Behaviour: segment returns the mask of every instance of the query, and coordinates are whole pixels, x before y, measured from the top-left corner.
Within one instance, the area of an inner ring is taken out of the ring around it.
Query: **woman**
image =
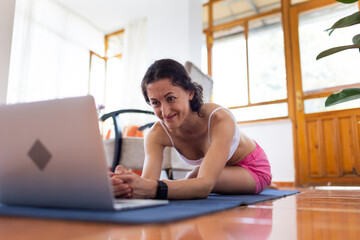
[[[142,91],[146,102],[152,106],[155,114],[159,119],[150,130],[145,139],[145,160],[142,177],[123,169],[120,165],[112,175],[111,173],[115,196],[133,198],[155,198],[182,199],[205,198],[212,192],[224,194],[257,194],[266,188],[271,182],[270,166],[265,153],[257,143],[240,131],[237,126],[236,121],[230,111],[214,103],[203,103],[202,96],[202,87],[192,81],[182,64],[170,59],[163,59],[155,62],[149,67],[142,81]],[[177,180],[166,180],[158,181],[160,176],[163,157],[163,151],[165,147],[173,147],[178,153],[179,157],[190,164],[198,166],[183,179]]]

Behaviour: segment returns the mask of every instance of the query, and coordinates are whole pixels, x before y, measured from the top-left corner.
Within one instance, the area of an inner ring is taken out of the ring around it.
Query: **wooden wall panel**
[[[355,179],[354,185],[356,181],[355,178],[360,177],[360,124],[357,123],[360,121],[360,117],[354,110],[353,114],[344,115],[341,111],[336,114],[323,113],[313,118],[308,118],[306,122],[306,138],[307,140],[306,149],[308,164],[309,177],[312,182],[326,181],[327,183],[332,182],[343,182],[347,184],[351,183],[350,177]],[[349,177],[349,179],[344,179]]]
[[[321,177],[323,174],[322,155],[320,142],[321,120],[319,125],[319,121],[309,121],[307,124],[307,136],[308,141],[307,148],[307,153],[309,164],[309,173],[311,177]]]
[[[322,121],[323,137],[322,135],[323,139],[322,138],[323,144],[320,145],[323,146],[324,154],[324,158],[323,162],[325,163],[325,168],[326,172],[325,176],[338,177],[340,173],[339,165],[339,161],[338,138],[338,133],[337,129],[338,123],[337,118],[333,118],[331,119],[325,119]]]
[[[354,127],[356,132],[355,133],[355,143],[356,157],[355,155],[356,164],[355,164],[357,168],[357,176],[360,176],[360,117],[359,115],[354,117],[355,119],[355,127]],[[360,2],[359,3],[360,5]]]
[[[340,153],[341,155],[342,164],[341,164],[343,175],[353,175],[353,171],[354,167],[356,153],[353,138],[354,140],[354,133],[353,131],[351,118],[350,116],[348,117],[343,117],[339,118],[340,139],[341,149]]]

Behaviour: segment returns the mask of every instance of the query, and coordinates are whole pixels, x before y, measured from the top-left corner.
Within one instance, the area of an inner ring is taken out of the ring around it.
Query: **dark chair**
[[[145,114],[154,115],[155,114],[151,111],[142,110],[134,109],[124,109],[122,110],[114,111],[103,115],[100,119],[100,120],[104,122],[106,120],[111,117],[113,121],[115,134],[115,143],[113,159],[111,169],[113,172],[118,164],[119,165],[121,157],[122,143],[123,139],[122,134],[122,129],[119,117],[120,114],[129,113],[141,113]],[[138,130],[142,131],[149,127],[150,127],[155,123],[153,122],[146,124],[138,128]]]

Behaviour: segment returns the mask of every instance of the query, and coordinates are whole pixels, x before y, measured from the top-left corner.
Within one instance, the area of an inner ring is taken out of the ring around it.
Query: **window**
[[[269,17],[255,20],[249,22],[249,41],[248,39],[249,62],[250,102],[253,103],[263,102],[282,99],[286,99],[287,95],[286,84],[285,59],[284,52],[284,46],[283,33],[281,21],[281,15],[277,14]]]
[[[291,0],[291,3],[292,5],[297,4],[303,2],[310,1],[308,0]]]
[[[303,90],[307,91],[342,85],[350,84],[359,82],[360,66],[359,57],[359,53],[357,49],[344,51],[320,60],[316,61],[316,56],[322,51],[332,47],[352,44],[352,39],[358,32],[357,26],[343,29],[336,29],[330,37],[324,29],[327,29],[340,18],[353,13],[358,10],[356,5],[347,5],[343,4],[329,7],[321,10],[317,9],[316,11],[302,14],[299,19],[299,35],[301,58]],[[347,62],[347,64],[341,64],[341,68],[338,64],[343,62]]]
[[[343,29],[336,29],[330,37],[324,30],[327,29],[340,18],[358,11],[357,5],[336,4],[328,7],[301,14],[299,18],[299,38],[300,46],[301,68],[303,90],[308,99],[305,99],[305,113],[309,113],[342,109],[350,107],[358,107],[358,104],[350,103],[330,108],[324,108],[324,103],[326,98],[314,96],[329,88],[335,88],[333,91],[335,91],[337,87],[342,88],[350,85],[359,83],[360,68],[359,53],[357,49],[347,50],[325,58],[316,61],[316,56],[322,51],[334,47],[352,44],[352,39],[358,32],[358,28],[350,27]]]
[[[279,103],[275,104],[272,104],[255,106],[243,108],[236,108],[232,109],[232,112],[238,121],[251,121],[259,119],[267,119],[283,117],[287,117],[288,115],[288,110],[287,103]]]
[[[117,110],[119,107],[117,103],[118,102],[117,91],[120,87],[120,80],[122,76],[123,70],[123,63],[122,59],[124,43],[124,29],[116,32],[109,34],[105,36],[105,57],[102,57],[94,52],[90,52],[90,67],[89,90],[89,94],[93,95],[95,99],[97,106],[101,106],[106,107],[106,112]]]
[[[226,106],[246,105],[248,97],[247,86],[246,48],[246,44],[244,34],[237,34],[237,35],[220,39],[214,41],[213,52],[213,78],[214,82],[213,93],[213,101],[219,104]]]
[[[305,113],[309,114],[312,113],[329,111],[340,110],[346,109],[359,108],[360,104],[360,100],[352,100],[352,101],[339,104],[330,107],[326,107],[325,109],[325,104],[326,98],[316,98],[312,99],[307,99],[304,101]]]
[[[103,57],[91,51],[90,52],[90,66],[89,89],[88,88],[89,94],[94,96],[96,104],[98,108],[99,115],[119,109],[118,97],[119,93],[118,92],[121,87],[121,80],[124,70],[122,56],[123,56],[124,40],[124,29],[105,36],[105,56]],[[114,126],[111,118],[104,122],[106,123],[101,124],[101,132],[103,137],[106,138],[114,137]]]
[[[231,109],[234,114],[239,121],[247,121],[263,119],[288,117],[287,102],[287,91],[283,33],[280,13],[270,15],[244,22],[243,24],[217,32],[214,36],[213,53],[213,59],[214,101]]]

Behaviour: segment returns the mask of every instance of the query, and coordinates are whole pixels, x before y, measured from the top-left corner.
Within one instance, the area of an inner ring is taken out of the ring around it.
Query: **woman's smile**
[[[169,122],[173,120],[177,114],[175,114],[168,116],[164,117],[164,120],[167,122]]]

